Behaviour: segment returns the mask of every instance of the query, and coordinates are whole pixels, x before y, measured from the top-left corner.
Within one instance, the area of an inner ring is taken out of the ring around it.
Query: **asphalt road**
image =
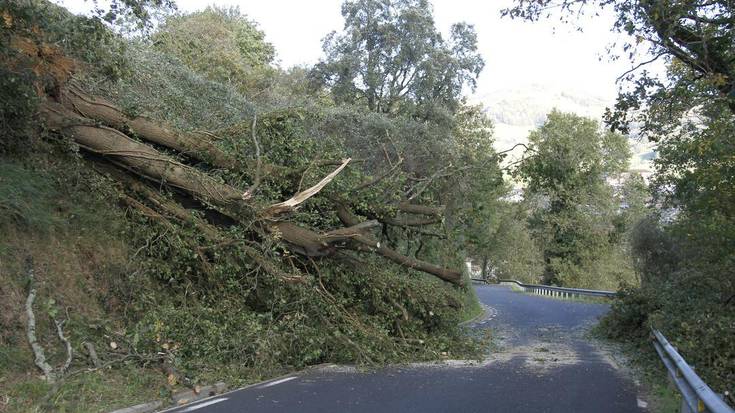
[[[517,293],[505,286],[476,286],[480,300],[487,306],[488,317],[475,323],[472,328],[490,328],[498,337],[501,347],[482,363],[450,362],[435,364],[390,367],[371,372],[358,372],[353,369],[340,367],[317,369],[284,377],[171,410],[177,413],[192,412],[207,413],[316,412],[322,413],[337,412],[589,412],[603,413],[624,412],[643,412],[634,382],[617,365],[606,351],[585,338],[585,330],[607,311],[607,305],[563,300]]]

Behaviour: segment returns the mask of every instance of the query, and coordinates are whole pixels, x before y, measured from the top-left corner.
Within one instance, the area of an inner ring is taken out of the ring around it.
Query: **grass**
[[[45,162],[33,166],[0,157],[0,231],[5,235],[0,241],[0,269],[4,281],[0,287],[0,369],[0,412],[101,412],[160,398],[161,391],[167,391],[164,373],[130,365],[120,365],[101,371],[88,372],[77,344],[86,330],[77,328],[102,317],[114,324],[105,311],[102,297],[106,296],[109,280],[120,276],[110,268],[124,266],[127,246],[115,238],[121,225],[115,208],[109,208],[116,198],[105,196],[105,189],[83,176],[85,172],[73,164]],[[52,308],[70,319],[66,326],[66,333],[75,345],[76,360],[71,370],[78,372],[62,382],[57,390],[41,378],[25,336],[25,303],[28,279],[25,260],[32,256],[38,295],[34,306],[39,337],[51,364],[58,365],[63,358],[58,341],[49,326],[49,314]]]
[[[681,401],[681,395],[670,384],[663,382],[659,382],[657,379],[657,382],[650,384],[649,397],[651,397],[650,409],[652,413],[674,413],[680,411]]]
[[[94,371],[83,371],[84,367],[74,365],[68,378],[64,380],[56,391],[52,392],[53,386],[40,378],[40,372],[34,368],[30,349],[20,343],[10,345],[0,345],[0,412],[6,413],[37,412],[51,411],[56,412],[105,412],[166,397],[170,392],[164,375],[158,370],[152,370],[133,365],[118,365],[113,368]]]
[[[161,372],[133,366],[124,366],[108,370],[101,370],[77,374],[65,380],[55,393],[51,392],[53,386],[36,376],[27,374],[8,379],[11,383],[3,383],[0,387],[0,398],[4,398],[6,405],[0,400],[0,410],[9,413],[52,411],[57,412],[105,412],[166,397],[169,393],[165,378]]]
[[[475,288],[472,287],[472,283],[469,274],[464,274],[464,282],[467,287],[468,285],[467,291],[464,295],[464,300],[461,318],[462,322],[469,321],[481,315],[484,311],[482,306],[479,301]]]

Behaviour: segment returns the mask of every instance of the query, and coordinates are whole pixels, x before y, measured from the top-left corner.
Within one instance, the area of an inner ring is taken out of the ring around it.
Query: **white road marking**
[[[224,397],[223,398],[219,398],[210,400],[199,404],[197,405],[191,406],[185,409],[180,411],[181,413],[190,412],[211,405],[222,402],[228,400],[228,398]]]
[[[298,376],[291,376],[293,377],[289,377],[277,380],[263,385],[258,388],[265,388],[277,385],[286,382],[290,381],[294,379],[298,378]]]

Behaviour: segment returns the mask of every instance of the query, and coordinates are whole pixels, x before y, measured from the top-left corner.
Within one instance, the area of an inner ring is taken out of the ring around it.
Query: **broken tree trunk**
[[[83,117],[93,119],[113,128],[123,131],[128,130],[141,139],[176,150],[188,156],[207,162],[214,166],[222,168],[234,168],[237,164],[236,160],[224,152],[210,141],[200,136],[195,136],[184,133],[175,132],[167,127],[143,117],[129,117],[122,110],[112,103],[102,98],[89,95],[76,86],[70,85],[61,95],[61,101],[67,108],[72,108]]]
[[[421,205],[416,204],[412,204],[406,201],[404,201],[398,204],[398,210],[402,212],[431,216],[436,217],[441,217],[444,212],[445,208],[444,206],[439,206],[437,207]]]
[[[379,225],[378,221],[368,221],[325,233],[321,234],[309,229],[302,227],[290,222],[283,221],[270,224],[271,231],[280,235],[282,239],[286,241],[294,247],[294,251],[302,255],[310,257],[320,257],[332,255],[336,252],[336,243],[348,241],[363,236],[366,231]]]
[[[40,112],[44,118],[48,127],[73,138],[75,142],[91,152],[99,154],[147,178],[185,191],[205,202],[216,205],[225,206],[239,203],[244,204],[241,198],[242,193],[227,185],[218,182],[199,170],[180,163],[149,146],[130,138],[116,129],[96,125],[94,121],[84,118],[56,103],[47,101],[41,105]]]

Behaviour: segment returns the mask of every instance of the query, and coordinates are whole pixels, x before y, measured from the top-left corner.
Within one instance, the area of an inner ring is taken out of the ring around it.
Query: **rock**
[[[154,401],[152,402],[146,403],[124,408],[120,409],[110,412],[111,413],[148,413],[152,412],[156,410],[162,406],[162,401]]]

